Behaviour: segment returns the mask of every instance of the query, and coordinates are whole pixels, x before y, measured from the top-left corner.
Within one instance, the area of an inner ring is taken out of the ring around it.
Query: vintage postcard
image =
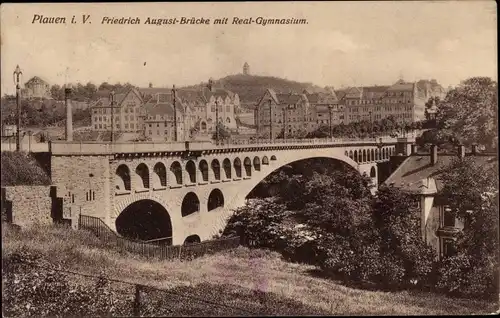
[[[374,315],[453,315],[499,313],[499,279],[497,9],[495,1],[271,1],[267,2],[105,3],[7,3],[0,5],[1,90],[2,316],[7,317],[193,316]]]

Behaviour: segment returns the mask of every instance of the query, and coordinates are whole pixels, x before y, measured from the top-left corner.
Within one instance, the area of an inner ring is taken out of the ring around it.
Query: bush
[[[47,174],[31,154],[24,152],[3,152],[2,150],[1,155],[2,170],[1,168],[1,186],[32,185],[49,185],[51,182],[50,178]]]

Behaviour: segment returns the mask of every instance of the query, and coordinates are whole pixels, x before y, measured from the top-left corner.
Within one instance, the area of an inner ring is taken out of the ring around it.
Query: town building
[[[269,131],[272,124],[272,138],[282,136],[284,131],[286,136],[293,136],[303,134],[314,130],[323,125],[329,125],[331,117],[332,124],[341,124],[344,120],[344,105],[339,104],[339,100],[335,91],[331,88],[324,93],[310,93],[304,90],[301,94],[293,93],[277,93],[272,89],[267,89],[257,104],[254,111],[254,116],[257,129],[257,134],[261,137],[270,137]],[[272,119],[270,122],[270,115]]]
[[[182,106],[182,111],[186,119],[182,119],[186,126],[185,131],[189,131],[193,127],[199,136],[208,136],[215,132],[216,122],[216,104],[218,108],[219,122],[223,124],[228,130],[235,130],[238,128],[235,115],[235,111],[240,105],[240,103],[238,95],[221,87],[215,87],[211,90],[205,87],[191,89],[176,89],[176,99]],[[164,101],[168,100],[173,101],[172,89],[168,88],[158,88],[151,87],[138,89],[144,98],[156,98],[160,98]]]
[[[152,141],[175,141],[175,126],[177,126],[177,141],[190,140],[190,131],[195,118],[193,108],[183,103],[180,97],[176,96],[175,107],[174,113],[174,102],[171,94],[156,93],[152,97],[144,106],[144,113],[143,117],[144,127],[143,133],[145,138]],[[173,119],[175,114],[176,120]]]
[[[31,99],[34,98],[44,98],[49,99],[53,97],[51,97],[50,86],[48,82],[37,76],[35,76],[28,80],[25,84],[22,93],[23,98]]]
[[[400,79],[391,86],[382,86],[352,87],[345,90],[345,95],[340,99],[340,103],[345,105],[345,109],[346,123],[365,121],[379,121],[385,118],[391,117],[395,118],[398,123],[404,125],[419,121],[425,120],[425,103],[432,97],[438,96],[443,99],[446,93],[443,87],[434,80],[429,81],[423,80],[416,82],[406,82]]]
[[[477,146],[473,146],[471,153],[466,153],[465,146],[459,146],[457,150],[457,154],[445,153],[438,153],[438,146],[432,145],[430,153],[418,153],[415,145],[411,151],[402,162],[390,175],[383,183],[385,186],[394,186],[414,195],[419,209],[421,224],[421,233],[422,237],[437,253],[440,258],[449,255],[453,252],[453,242],[456,238],[456,234],[465,226],[459,219],[455,218],[446,202],[438,199],[437,194],[443,186],[442,182],[439,178],[439,173],[440,169],[450,164],[455,157],[464,158],[465,156],[474,158],[475,162],[481,165],[492,165],[499,160],[496,154],[479,152]]]
[[[140,93],[135,88],[131,88],[125,91],[115,93],[113,110],[114,114],[114,131],[118,132],[136,134],[142,132],[144,127],[140,116],[143,115],[144,110],[143,106],[144,102]],[[91,116],[91,126],[94,131],[111,131],[111,92],[106,91],[99,93],[101,96],[95,103],[90,106]]]

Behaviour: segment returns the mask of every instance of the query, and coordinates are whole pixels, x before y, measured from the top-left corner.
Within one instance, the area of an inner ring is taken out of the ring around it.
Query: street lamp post
[[[114,110],[115,96],[115,92],[113,89],[110,94],[111,114],[111,135],[110,140],[112,144],[114,141],[114,115],[115,117]]]
[[[269,121],[270,129],[270,141],[272,142],[272,114],[272,106],[271,104],[272,102],[270,97],[269,102],[269,109],[270,123]]]
[[[14,81],[16,85],[16,93],[17,115],[17,121],[16,134],[17,132],[16,139],[16,151],[20,151],[21,150],[20,141],[20,137],[21,115],[21,109],[20,100],[21,96],[20,87],[20,78],[22,74],[22,72],[19,66],[20,65],[17,65],[15,70],[13,73]]]
[[[172,90],[173,97],[173,101],[174,119],[174,141],[178,142],[177,127],[177,119],[176,102],[176,89],[174,84]]]

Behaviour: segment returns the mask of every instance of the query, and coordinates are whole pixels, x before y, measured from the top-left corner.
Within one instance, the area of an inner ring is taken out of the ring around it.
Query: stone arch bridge
[[[387,161],[396,151],[396,147],[407,141],[389,138],[365,140],[292,140],[254,144],[239,144],[217,145],[210,142],[163,143],[130,143],[126,144],[57,142],[50,143],[52,181],[64,198],[64,205],[69,206],[73,216],[77,213],[99,217],[112,229],[123,235],[127,235],[127,231],[137,233],[143,231],[137,220],[143,218],[155,223],[156,233],[143,233],[142,239],[153,239],[159,237],[172,237],[172,244],[181,244],[188,240],[207,240],[224,228],[227,221],[234,209],[243,205],[246,197],[254,187],[272,172],[290,163],[304,159],[324,157],[340,161],[369,176],[377,183],[377,163]]]

